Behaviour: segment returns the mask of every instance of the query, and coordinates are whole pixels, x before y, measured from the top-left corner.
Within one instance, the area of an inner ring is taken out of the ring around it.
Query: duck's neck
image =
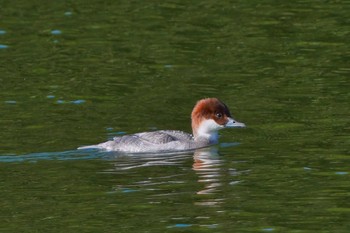
[[[218,130],[224,127],[219,125],[212,119],[206,119],[194,120],[193,118],[192,124],[192,128],[194,139],[195,141],[200,142],[205,142],[208,144],[214,144],[218,143],[219,136],[218,134]]]
[[[193,132],[194,140],[198,142],[205,142],[209,144],[214,144],[218,143],[219,136],[218,134],[218,130],[215,130],[210,127],[208,127],[208,124],[204,124],[206,123],[202,124],[198,127],[197,128],[193,128]]]
[[[219,136],[217,131],[215,132],[204,134],[202,134],[194,133],[194,140],[197,142],[205,142],[209,144],[217,144],[218,142]]]

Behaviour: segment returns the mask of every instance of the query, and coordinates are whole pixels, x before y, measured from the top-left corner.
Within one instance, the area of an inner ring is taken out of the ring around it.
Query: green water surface
[[[0,232],[299,232],[350,232],[350,125],[349,121],[350,79],[350,5],[347,1],[71,1],[14,0],[0,2],[0,167],[1,213]],[[176,129],[190,132],[190,113],[196,101],[205,97],[218,97],[228,105],[236,119],[247,124],[247,129],[233,129],[222,131],[219,145],[207,150],[172,156],[126,156],[94,151],[80,152],[75,150],[78,146],[98,143],[122,134],[159,129]]]

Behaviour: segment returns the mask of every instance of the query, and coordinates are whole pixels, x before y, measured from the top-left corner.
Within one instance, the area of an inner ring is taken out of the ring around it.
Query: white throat
[[[209,142],[210,143],[218,143],[218,137],[219,139],[218,130],[219,130],[225,127],[223,126],[218,124],[212,119],[205,119],[205,121],[204,119],[196,130],[195,129],[194,136],[196,141],[199,140],[205,140]]]

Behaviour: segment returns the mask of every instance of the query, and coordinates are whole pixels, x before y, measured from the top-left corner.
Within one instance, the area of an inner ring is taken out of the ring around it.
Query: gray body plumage
[[[181,131],[173,130],[158,130],[160,131],[146,132],[133,134],[129,135],[125,135],[120,137],[114,137],[113,140],[102,143],[96,145],[88,146],[84,146],[77,149],[97,148],[102,149],[109,151],[123,152],[130,153],[152,153],[174,151],[180,151],[191,150],[203,147],[208,146],[208,142],[204,140],[195,141],[192,135]]]

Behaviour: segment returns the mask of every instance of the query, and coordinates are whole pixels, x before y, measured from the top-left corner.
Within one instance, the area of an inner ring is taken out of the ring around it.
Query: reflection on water
[[[223,192],[220,187],[228,185],[234,185],[239,183],[240,181],[236,179],[234,181],[230,181],[236,176],[239,175],[235,168],[229,168],[227,172],[229,173],[230,180],[228,184],[226,184],[222,177],[227,175],[224,166],[222,157],[219,155],[217,147],[209,147],[211,148],[206,148],[195,151],[194,156],[193,170],[195,171],[198,176],[198,183],[204,184],[204,188],[198,191],[197,190],[197,194],[206,196],[207,197],[195,203],[197,205],[207,206],[212,207],[216,207],[225,202],[225,198],[212,198],[212,196],[216,197],[218,193]],[[230,143],[230,145],[237,145],[237,143]],[[229,146],[228,142],[225,146]]]
[[[117,160],[114,164],[114,169],[115,171],[122,170],[126,170],[145,167],[158,166],[172,166],[181,164],[182,160],[187,158],[190,154],[184,153],[186,154],[172,155],[161,155],[155,156],[151,155],[129,156],[124,156],[120,157],[120,156],[115,157],[116,161]],[[124,158],[126,160],[121,160]]]
[[[149,205],[151,209],[160,206],[164,206],[160,211],[160,213],[169,211],[173,214],[161,216],[162,221],[168,222],[167,228],[178,228],[197,227],[209,229],[217,228],[221,226],[219,222],[212,217],[219,213],[225,212],[222,205],[226,202],[220,186],[227,185],[222,179],[226,177],[223,160],[218,151],[218,147],[213,147],[205,148],[181,154],[164,155],[145,155],[123,156],[116,155],[112,161],[113,166],[103,171],[104,174],[112,175],[115,179],[115,185],[109,190],[108,194],[113,195],[130,195],[132,199],[139,198],[143,199],[142,206]],[[210,207],[210,210],[204,211],[184,212],[195,207],[200,209]],[[167,206],[166,203],[173,203],[174,207]]]
[[[193,170],[195,170],[199,177],[198,182],[206,184],[203,190],[197,192],[197,194],[209,194],[214,192],[221,185],[219,181],[220,177],[220,167],[222,160],[218,156],[217,147],[209,148],[198,150],[194,153],[194,159]]]
[[[134,170],[141,171],[138,169],[161,166],[172,166],[176,168],[184,166],[190,158],[193,158],[192,169],[196,175],[195,181],[199,184],[196,194],[202,196],[199,200],[194,203],[195,205],[213,207],[219,207],[224,201],[224,197],[217,198],[221,193],[220,187],[227,184],[223,183],[222,179],[223,173],[223,160],[218,151],[218,147],[214,146],[215,147],[204,148],[193,151],[195,152],[177,154],[141,155],[126,156],[114,155],[113,168],[107,169],[102,173],[120,174],[119,175],[125,174],[129,170]],[[112,192],[120,192],[124,193],[135,192],[145,190],[158,190],[165,186],[173,184],[184,184],[188,178],[179,170],[176,174],[153,174],[153,176],[144,177],[140,180],[135,180],[133,183],[117,184]],[[176,195],[180,193],[180,190],[177,191],[171,190],[171,192],[162,192],[153,195],[154,197]],[[227,170],[231,177],[238,174],[233,167]],[[236,180],[229,182],[229,186],[240,182]]]
[[[213,198],[208,194],[213,194],[219,191],[219,187],[222,186],[222,181],[220,180],[221,176],[221,167],[222,161],[218,154],[216,146],[211,148],[207,148],[195,151],[194,158],[193,169],[198,176],[198,182],[204,185],[203,189],[199,190],[196,194],[203,195],[207,195],[207,197],[195,203],[196,205],[211,206],[209,207],[217,206],[224,201],[220,198]]]

